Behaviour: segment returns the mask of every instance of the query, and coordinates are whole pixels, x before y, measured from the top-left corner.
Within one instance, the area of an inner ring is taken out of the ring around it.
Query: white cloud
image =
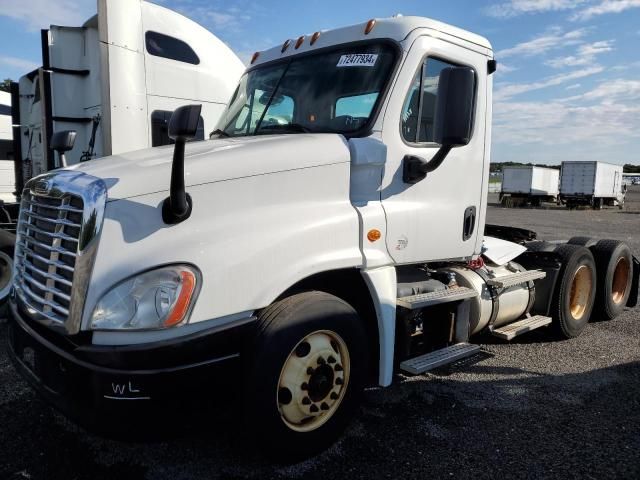
[[[503,101],[520,94],[562,84],[574,80],[594,75],[605,70],[599,66],[594,66],[577,70],[567,73],[551,76],[536,82],[526,83],[510,83],[499,85],[494,94],[494,98],[498,101]]]
[[[79,26],[91,16],[96,13],[96,6],[95,2],[91,2],[79,0],[0,0],[0,15],[9,17],[26,23],[28,29],[33,30],[37,30],[41,28],[47,28],[51,25],[62,25]]]
[[[33,70],[38,67],[37,63],[32,61],[20,58],[8,56],[0,56],[0,65],[14,69],[20,70],[26,73]]]
[[[570,85],[565,88],[567,90],[573,90],[581,87],[581,84],[579,83],[574,84]]]
[[[485,9],[485,13],[490,16],[501,18],[507,18],[523,14],[527,14],[574,9],[586,0],[509,0],[509,1],[490,6]]]
[[[574,14],[571,18],[574,20],[588,20],[596,16],[611,13],[619,13],[632,8],[640,8],[640,0],[601,0],[596,4],[588,7]]]
[[[543,54],[547,51],[581,43],[581,39],[587,34],[589,30],[585,28],[578,29],[567,32],[563,32],[560,28],[554,27],[543,34],[526,42],[519,43],[512,47],[496,52],[496,58],[503,58],[516,55],[526,57]]]
[[[600,41],[588,44],[583,44],[578,47],[575,55],[560,57],[549,60],[545,63],[550,66],[556,68],[582,66],[594,64],[597,55],[608,52],[613,50],[613,40],[608,40],[606,41]]]
[[[518,70],[518,68],[517,67],[513,67],[509,65],[498,62],[497,65],[497,73],[500,74],[506,74]]]
[[[552,147],[571,144],[572,152],[586,144],[591,148],[622,143],[631,140],[640,138],[640,131],[637,127],[640,123],[640,81],[619,79],[609,82],[603,82],[585,94],[567,98],[541,102],[497,102],[494,106],[494,139],[497,144],[509,145],[537,144],[541,148],[545,146]]]

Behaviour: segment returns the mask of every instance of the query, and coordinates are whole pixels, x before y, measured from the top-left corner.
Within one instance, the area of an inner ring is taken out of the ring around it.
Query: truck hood
[[[187,143],[185,151],[185,183],[186,187],[241,178],[350,161],[348,144],[343,136],[336,134],[285,134],[276,135],[229,138]],[[103,179],[107,185],[109,201],[169,190],[173,151],[173,146],[163,146],[106,157],[68,167],[68,170],[83,172]]]

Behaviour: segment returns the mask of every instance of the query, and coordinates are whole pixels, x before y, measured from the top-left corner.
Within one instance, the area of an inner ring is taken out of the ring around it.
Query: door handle
[[[465,209],[463,221],[463,227],[462,240],[467,241],[472,236],[475,229],[476,211],[476,206],[470,206]]]

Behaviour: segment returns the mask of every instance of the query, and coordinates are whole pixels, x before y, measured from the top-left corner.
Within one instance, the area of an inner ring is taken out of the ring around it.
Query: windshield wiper
[[[212,131],[209,136],[211,137],[213,135],[218,135],[219,137],[223,137],[227,138],[231,136],[230,134],[225,131],[220,129],[215,129],[217,130]]]
[[[290,123],[286,124],[279,124],[265,125],[261,126],[259,131],[256,131],[256,134],[260,133],[260,131],[268,130],[272,130],[287,131],[301,133],[308,133],[312,132],[312,130],[300,124],[294,123]]]

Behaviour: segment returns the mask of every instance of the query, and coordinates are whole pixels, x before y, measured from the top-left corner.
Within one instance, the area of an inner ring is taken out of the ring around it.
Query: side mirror
[[[434,132],[435,142],[441,145],[453,147],[467,145],[470,140],[472,131],[475,90],[475,75],[472,69],[465,67],[450,67],[442,70],[439,78],[438,91],[435,109]]]
[[[177,142],[185,142],[196,137],[202,105],[186,105],[176,109],[173,113],[170,119],[168,129],[169,137]]]
[[[470,67],[447,67],[440,72],[435,110],[434,129],[434,139],[441,147],[428,163],[419,157],[406,155],[403,162],[403,182],[412,184],[421,181],[427,174],[440,166],[452,148],[467,145],[471,139],[473,123],[475,88],[475,73]]]
[[[77,133],[76,131],[72,130],[67,130],[54,133],[51,138],[50,145],[54,151],[58,152],[59,160],[59,167],[62,168],[67,166],[66,159],[64,153],[72,149],[74,145]]]
[[[163,203],[162,210],[163,220],[168,224],[174,224],[179,223],[189,218],[192,208],[192,201],[185,189],[184,174],[184,164],[185,142],[196,137],[202,105],[187,105],[176,109],[173,113],[169,122],[169,137],[175,140],[170,185],[170,195]]]

